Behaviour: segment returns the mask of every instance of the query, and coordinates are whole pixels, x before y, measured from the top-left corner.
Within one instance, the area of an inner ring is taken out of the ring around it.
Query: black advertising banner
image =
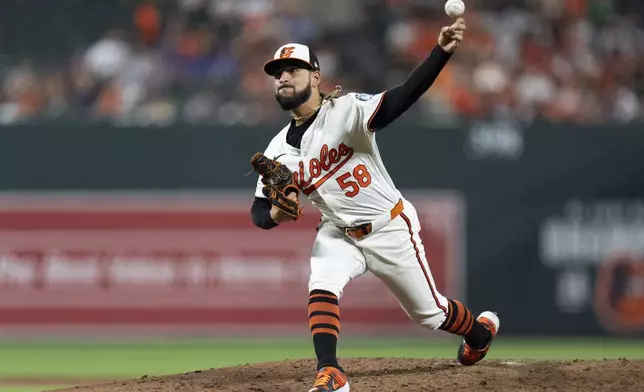
[[[537,124],[525,129],[510,123],[463,124],[455,128],[428,128],[399,121],[377,135],[380,150],[391,177],[400,189],[455,193],[464,204],[466,281],[465,300],[477,313],[487,308],[499,311],[505,334],[551,334],[556,335],[613,334],[617,335],[644,334],[644,126],[572,126]],[[2,128],[4,142],[0,144],[0,186],[5,192],[114,190],[175,191],[179,190],[248,191],[249,201],[255,186],[253,178],[245,177],[252,154],[263,149],[281,126],[254,128],[189,126],[184,124],[166,128],[119,128],[97,125],[89,127],[80,124],[36,125]]]
[[[462,183],[468,204],[468,300],[478,310],[489,307],[499,310],[506,333],[529,334],[644,334],[644,274],[641,256],[644,246],[644,131],[637,128],[536,127],[522,132],[503,126],[487,128],[489,133],[502,133],[485,147],[478,146],[479,153],[466,155],[465,172],[477,179]],[[472,137],[480,138],[481,127],[472,127],[464,144],[473,145]]]

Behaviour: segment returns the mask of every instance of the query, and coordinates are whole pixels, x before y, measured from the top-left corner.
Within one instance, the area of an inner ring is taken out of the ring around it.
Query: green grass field
[[[311,358],[313,352],[309,340],[228,341],[196,341],[155,343],[0,343],[0,379],[6,380],[0,386],[1,392],[32,392],[68,386],[64,384],[57,385],[56,380],[110,380],[169,374],[248,363],[303,358]],[[644,359],[644,340],[596,339],[533,339],[499,338],[487,358],[494,359],[593,359],[616,358]],[[339,349],[339,357],[399,357],[422,358],[454,358],[457,345],[457,340],[440,341],[398,340],[346,340]],[[41,380],[47,384],[35,386],[10,385],[6,379],[25,380]]]

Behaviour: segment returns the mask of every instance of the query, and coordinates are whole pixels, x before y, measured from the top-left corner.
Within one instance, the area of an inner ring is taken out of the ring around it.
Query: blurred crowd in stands
[[[169,125],[179,121],[207,124],[231,124],[284,123],[289,120],[274,101],[273,80],[262,72],[262,66],[282,43],[293,42],[307,43],[318,53],[326,91],[340,84],[344,93],[351,91],[376,93],[398,84],[432,51],[440,28],[453,22],[443,12],[443,0],[48,0],[4,0],[0,20],[0,125],[39,119],[67,118],[85,121],[112,121],[118,124]],[[643,121],[644,108],[644,0],[465,0],[468,29],[465,41],[437,81],[404,118],[432,125],[463,119],[506,119],[529,123],[536,120],[584,124]]]

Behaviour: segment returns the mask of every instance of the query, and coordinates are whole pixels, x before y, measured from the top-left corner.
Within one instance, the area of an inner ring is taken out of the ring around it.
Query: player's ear
[[[321,83],[321,73],[318,71],[312,71],[311,74],[311,86],[314,87],[319,87]]]

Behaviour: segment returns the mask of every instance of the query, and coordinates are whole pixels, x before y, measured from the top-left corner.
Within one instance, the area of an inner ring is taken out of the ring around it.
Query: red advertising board
[[[289,326],[307,327],[306,312],[310,249],[315,237],[319,214],[309,205],[305,205],[304,218],[266,232],[253,226],[248,213],[253,195],[228,193],[200,194],[127,194],[123,193],[71,194],[13,194],[0,197],[0,329],[57,331],[112,327],[169,327],[183,330],[237,331]],[[417,208],[423,229],[422,237],[438,289],[448,295],[462,296],[464,273],[463,233],[464,209],[461,199],[451,194],[418,193],[407,195]],[[342,301],[343,325],[368,325],[377,332],[410,323],[394,298],[379,280],[368,274],[349,283]]]

